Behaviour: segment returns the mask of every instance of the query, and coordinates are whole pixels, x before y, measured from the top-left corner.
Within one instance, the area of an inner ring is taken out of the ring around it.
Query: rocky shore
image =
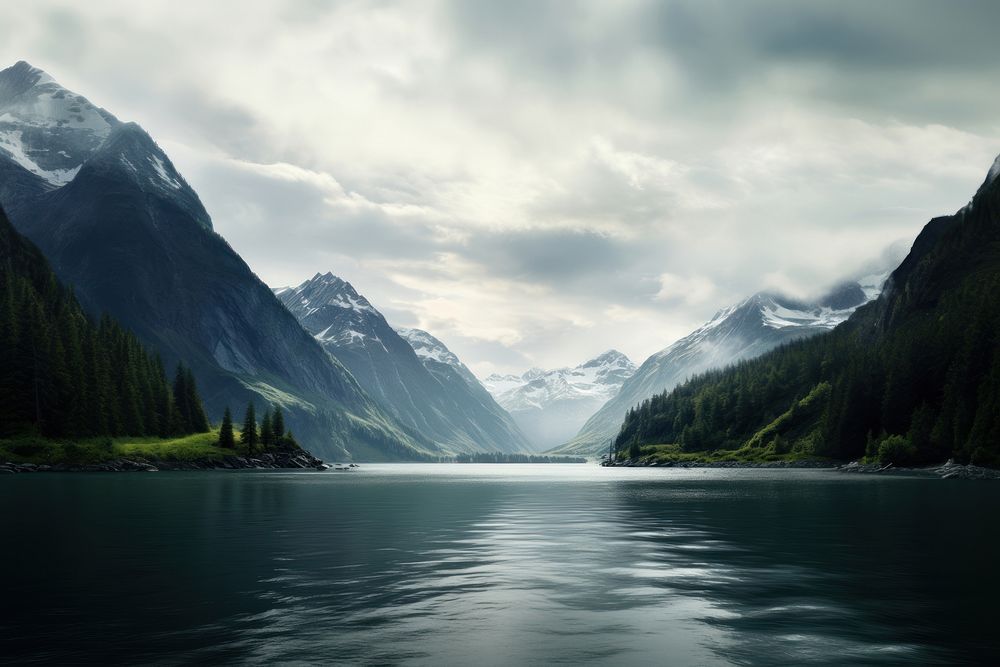
[[[816,460],[786,461],[754,462],[737,462],[733,461],[705,462],[682,461],[678,462],[660,461],[625,460],[608,463],[604,462],[600,463],[604,467],[656,467],[679,468],[736,468],[805,469],[835,468],[836,464],[828,461]]]
[[[279,452],[269,452],[254,457],[232,456],[219,459],[165,460],[153,460],[139,457],[123,458],[92,464],[56,464],[52,465],[25,463],[0,462],[0,474],[35,472],[151,472],[171,470],[228,470],[251,469],[304,469],[325,470],[330,467],[322,461],[304,452],[293,453]]]
[[[863,464],[856,461],[836,467],[839,472],[859,474],[894,474],[921,475],[946,479],[1000,479],[1000,470],[978,466],[958,464],[951,460],[944,464],[919,468],[897,467],[890,464]]]
[[[978,466],[958,464],[951,460],[941,465],[918,468],[897,467],[890,464],[864,464],[856,461],[845,464],[821,460],[754,462],[663,462],[636,460],[628,460],[609,462],[605,461],[600,464],[604,467],[655,467],[678,468],[728,468],[732,469],[751,468],[780,469],[827,469],[845,473],[860,474],[897,474],[918,475],[948,479],[1000,479],[1000,470]]]

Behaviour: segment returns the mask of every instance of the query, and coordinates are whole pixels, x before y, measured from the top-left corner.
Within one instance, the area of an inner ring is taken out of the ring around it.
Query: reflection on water
[[[6,509],[0,565],[7,581],[0,624],[0,656],[64,662],[93,657],[116,661],[279,661],[444,664],[602,663],[613,664],[858,664],[983,662],[1000,649],[993,627],[992,605],[1000,587],[995,565],[1000,548],[993,524],[1000,505],[1000,485],[977,482],[846,476],[817,471],[635,470],[572,466],[384,465],[353,473],[168,473],[153,475],[39,475],[0,479],[0,501]]]

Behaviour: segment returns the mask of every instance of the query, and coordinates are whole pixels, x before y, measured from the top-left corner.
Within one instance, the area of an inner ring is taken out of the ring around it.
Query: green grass
[[[0,460],[18,463],[53,464],[91,464],[122,458],[142,458],[152,460],[218,460],[246,452],[224,449],[217,446],[218,430],[171,439],[122,437],[118,438],[96,438],[73,441],[58,441],[32,436],[0,440]]]
[[[702,452],[684,452],[678,444],[660,444],[641,447],[640,462],[667,463],[719,463],[724,462],[747,463],[759,463],[785,461],[817,460],[817,457],[799,452],[776,453],[771,449],[765,449],[745,447],[737,450],[718,450]]]

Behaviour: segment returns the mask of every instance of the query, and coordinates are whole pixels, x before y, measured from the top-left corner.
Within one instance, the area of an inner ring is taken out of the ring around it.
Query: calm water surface
[[[57,662],[267,662],[455,664],[897,664],[998,663],[1000,639],[996,610],[1000,593],[1000,483],[843,475],[820,471],[602,469],[589,465],[386,465],[367,465],[355,473],[281,473],[37,474],[0,477],[0,574],[0,660]]]

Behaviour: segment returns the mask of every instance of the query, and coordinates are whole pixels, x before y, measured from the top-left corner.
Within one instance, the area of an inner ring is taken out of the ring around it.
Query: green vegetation
[[[686,451],[679,445],[673,444],[637,445],[638,453],[632,457],[633,450],[631,445],[628,458],[643,464],[648,463],[750,463],[754,464],[774,462],[823,461],[822,458],[798,452],[778,453],[772,448],[763,448],[745,447],[735,450],[714,450],[699,452]]]
[[[1000,179],[979,192],[971,205],[955,216],[933,220],[919,236],[910,255],[894,273],[886,293],[829,334],[787,346],[762,357],[697,377],[668,393],[655,396],[629,412],[614,444],[620,458],[654,443],[677,443],[671,455],[718,456],[799,456],[847,460],[865,458],[901,464],[937,463],[949,458],[984,465],[1000,464],[1000,279]]]
[[[8,439],[0,439],[0,460],[18,463],[87,465],[123,458],[143,458],[153,460],[175,460],[218,459],[240,453],[236,451],[220,449],[217,445],[217,432],[206,432],[176,438],[164,439],[149,437],[92,438],[72,441],[57,441],[35,436],[26,436]]]
[[[248,452],[252,453],[257,449],[259,438],[255,413],[255,407],[252,401],[247,407],[240,436],[240,443]]]
[[[236,445],[235,437],[233,429],[232,417],[230,409],[226,407],[224,413],[223,419],[220,427],[218,443],[219,447],[229,450],[235,449]]]
[[[136,337],[105,315],[96,325],[87,318],[71,291],[60,284],[37,248],[17,233],[0,210],[0,437],[32,436],[76,440],[105,436],[157,436],[163,438],[208,431],[208,423],[190,370],[179,365],[173,388],[168,384],[160,358],[145,350]]]
[[[203,403],[198,393],[192,370],[185,368],[182,364],[178,364],[173,385],[174,413],[174,420],[179,431],[189,433],[202,433],[209,430],[209,425]]]
[[[277,406],[272,413],[270,408],[265,409],[264,415],[258,429],[254,404],[251,402],[247,407],[242,430],[239,437],[240,445],[249,456],[259,451],[295,451],[301,449],[291,431],[286,431],[282,410]],[[231,449],[235,447],[235,438],[233,433],[231,413],[227,406],[216,443],[220,448]]]
[[[0,438],[0,461],[18,463],[87,465],[122,459],[139,458],[154,461],[161,460],[170,461],[221,460],[227,457],[259,455],[259,450],[251,452],[234,441],[237,434],[230,433],[234,444],[229,448],[221,444],[223,431],[222,427],[205,432],[164,439],[155,436],[137,437],[124,436],[115,438],[99,437],[74,440],[53,440],[38,436],[23,436],[4,439]],[[275,438],[275,445],[271,450],[294,451],[300,449],[291,433],[286,433],[281,439]]]

